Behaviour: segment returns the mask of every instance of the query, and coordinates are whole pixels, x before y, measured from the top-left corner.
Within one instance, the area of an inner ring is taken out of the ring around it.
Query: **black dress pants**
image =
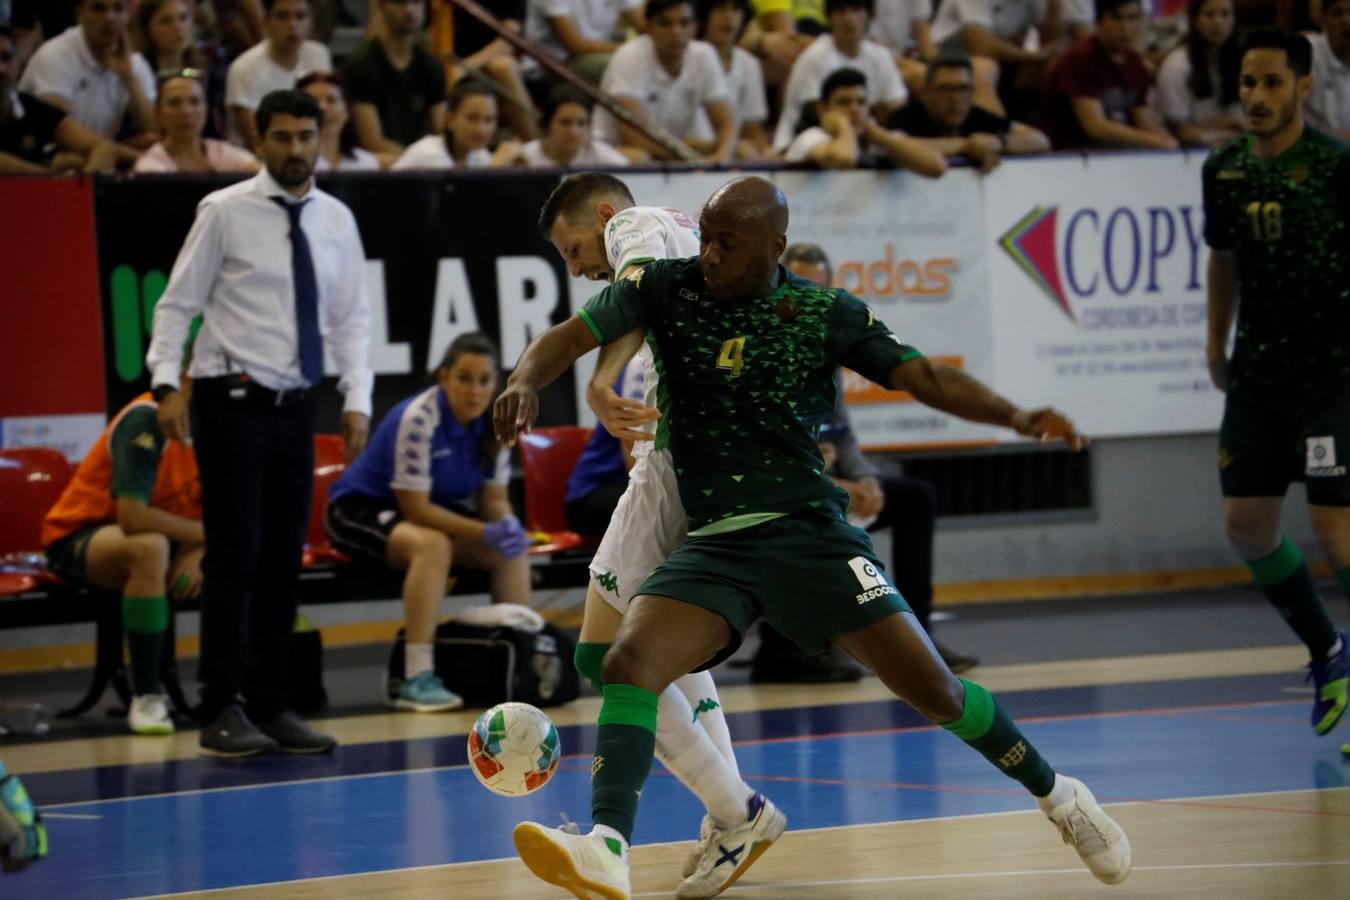
[[[314,401],[310,393],[278,395],[255,384],[232,391],[225,377],[196,380],[191,401],[192,434],[201,477],[206,549],[204,557],[199,677],[202,721],[211,722],[225,706],[245,699],[250,717],[263,722],[286,709],[288,651],[297,610],[300,566],[312,494]]]

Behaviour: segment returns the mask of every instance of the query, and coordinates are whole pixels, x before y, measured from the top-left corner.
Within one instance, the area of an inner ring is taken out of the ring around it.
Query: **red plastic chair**
[[[529,531],[549,534],[549,542],[531,547],[530,553],[536,555],[553,553],[578,547],[585,541],[581,536],[569,530],[564,511],[567,481],[591,433],[589,428],[577,426],[541,427],[521,436],[518,444],[524,468],[526,491],[526,526]]]
[[[47,448],[15,448],[0,451],[0,508],[5,512],[0,517],[0,569],[4,569],[8,576],[0,580],[0,595],[14,595],[31,589],[48,577],[39,555],[42,549],[41,528],[43,519],[62,494],[72,475],[72,467],[61,452]]]
[[[344,442],[340,435],[321,433],[315,435],[314,452],[314,472],[313,493],[303,561],[305,568],[317,563],[347,561],[347,557],[331,545],[324,526],[324,519],[330,486],[341,476],[346,467]]]

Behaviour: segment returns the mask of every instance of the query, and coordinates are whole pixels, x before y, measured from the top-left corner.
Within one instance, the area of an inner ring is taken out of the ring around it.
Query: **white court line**
[[[260,883],[141,896],[130,900],[161,900],[165,898],[205,895],[237,890],[248,890],[332,881],[378,875],[398,874],[432,870],[450,869],[506,862],[520,862],[517,856],[499,858],[376,870]],[[792,829],[787,833],[795,835],[938,821],[960,821],[1034,813],[1038,810],[1028,809],[968,814],[808,828]],[[1303,789],[1208,795],[1188,797],[1125,801],[1118,803],[1103,803],[1103,807],[1205,800],[1215,800],[1303,793],[1326,793],[1350,789],[1350,786],[1326,789]],[[689,840],[636,844],[634,850],[652,847],[679,846],[693,842]],[[1202,868],[1206,866],[1136,867],[1132,871],[1175,868]],[[634,896],[670,896],[670,891],[655,893]],[[1046,871],[1052,872],[1084,872],[1081,868]],[[1306,864],[1285,862],[1269,864],[1288,866]],[[973,877],[962,876],[924,876],[924,878]],[[1323,864],[1330,865],[1350,865],[1350,861]],[[793,885],[775,884],[779,888]],[[1232,864],[1238,866],[1259,864]],[[1034,874],[1030,869],[1024,874]]]
[[[101,820],[103,816],[93,815],[72,814],[64,813],[48,813],[45,807],[38,807],[44,819],[90,820],[88,821]]]
[[[778,882],[762,885],[741,883],[730,889],[730,893],[798,888],[838,887],[859,885],[970,879],[1068,875],[1081,876],[1085,870],[1081,866],[1076,868],[1052,869],[1013,870],[983,872],[899,876],[803,882]],[[1350,860],[1333,860],[1329,861],[1280,861],[1221,864],[1182,864],[1132,867],[1131,873],[1150,872],[1229,869],[1302,868],[1337,866],[1350,866]],[[669,891],[634,893],[633,897],[652,897],[669,896]]]

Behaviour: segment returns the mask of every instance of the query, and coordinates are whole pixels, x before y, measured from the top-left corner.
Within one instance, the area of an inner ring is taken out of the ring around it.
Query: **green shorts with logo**
[[[1265,396],[1231,390],[1227,396],[1220,432],[1219,466],[1222,491],[1225,497],[1283,497],[1292,481],[1304,481],[1309,504],[1341,507],[1350,506],[1350,390],[1292,402],[1285,396]]]
[[[888,579],[866,532],[826,514],[798,513],[740,530],[688,539],[644,581],[637,594],[666,596],[716,612],[726,619],[733,633],[731,644],[701,668],[710,668],[733,654],[754,621],[762,617],[811,656],[822,656],[834,640],[899,612],[910,612],[909,606]]]
[[[49,571],[71,584],[82,585],[86,583],[86,558],[89,542],[93,535],[106,525],[97,525],[78,530],[50,544],[44,551]]]

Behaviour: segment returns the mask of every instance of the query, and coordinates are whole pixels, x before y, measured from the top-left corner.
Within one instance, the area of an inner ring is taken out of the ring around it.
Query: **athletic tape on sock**
[[[1246,563],[1258,585],[1267,586],[1279,583],[1295,572],[1303,562],[1303,558],[1298,548],[1286,536],[1282,536],[1280,544],[1275,551],[1265,557]]]
[[[987,734],[991,727],[995,716],[995,707],[992,695],[980,685],[962,678],[965,691],[963,710],[961,717],[954,721],[943,725],[944,728],[962,740],[974,740]]]
[[[597,722],[597,726],[614,725],[629,725],[642,728],[655,735],[657,726],[658,695],[645,689],[630,684],[606,684],[603,688],[603,703]]]
[[[127,596],[122,598],[123,622],[125,630],[138,633],[160,633],[166,631],[168,624],[169,608],[167,598],[163,595],[148,597],[135,597]]]

